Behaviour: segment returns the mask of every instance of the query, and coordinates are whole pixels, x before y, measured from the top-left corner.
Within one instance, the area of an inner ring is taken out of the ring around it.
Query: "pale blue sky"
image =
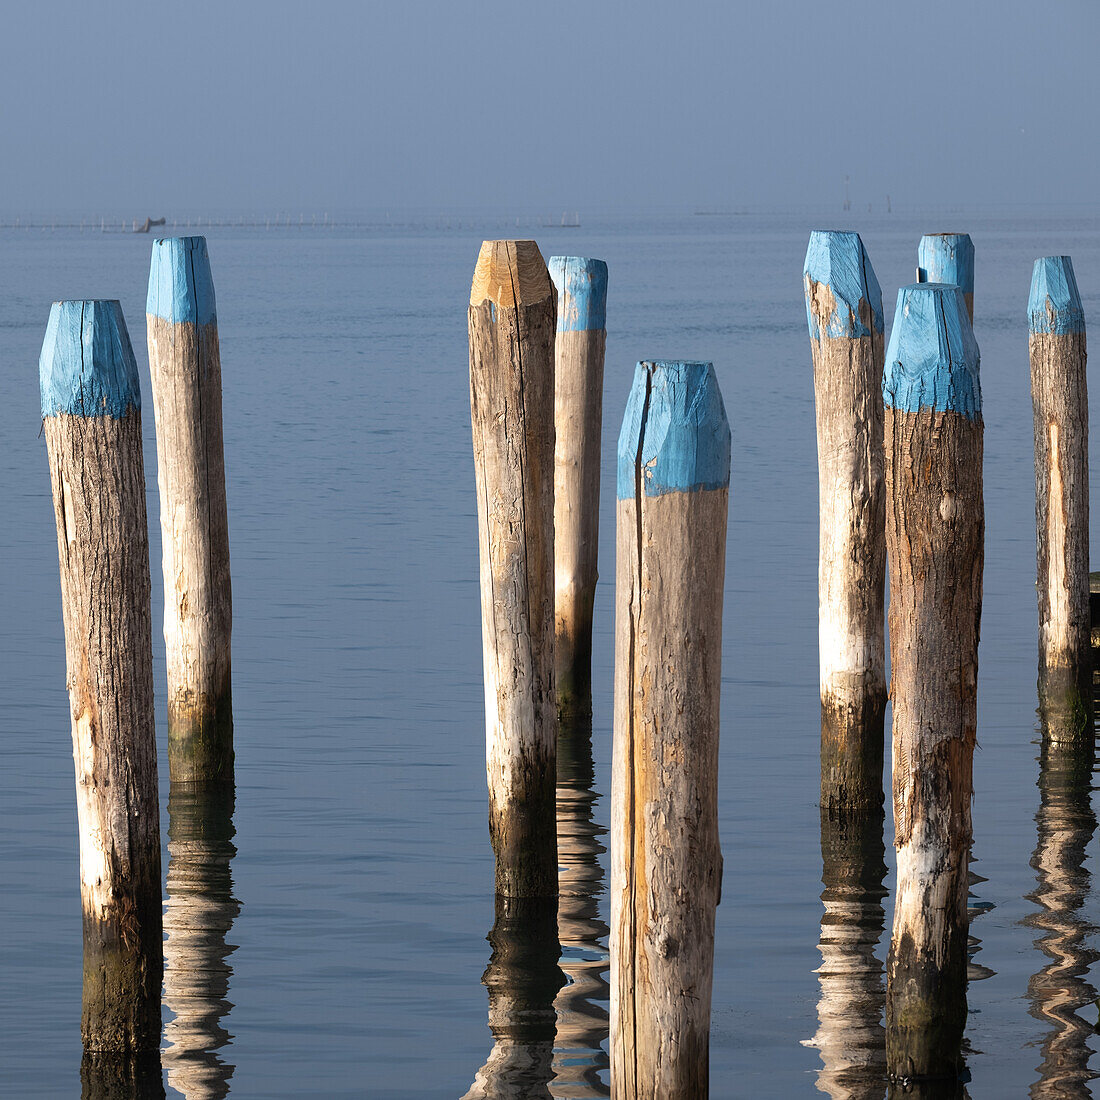
[[[844,174],[850,174],[853,200],[862,205],[890,194],[896,206],[1096,200],[1100,113],[1095,106],[1100,7],[1094,0],[958,0],[736,3],[564,0],[548,3],[473,3],[414,0],[374,3],[225,0],[220,3],[60,3],[10,5],[0,35],[0,211],[146,212],[407,207],[515,211],[818,205],[842,197]]]

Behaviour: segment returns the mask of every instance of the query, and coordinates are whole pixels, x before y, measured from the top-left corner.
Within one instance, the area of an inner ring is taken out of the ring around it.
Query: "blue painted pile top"
[[[883,394],[886,407],[904,412],[935,411],[954,411],[974,421],[981,416],[981,395],[979,375],[980,356],[962,290],[954,285],[921,283],[899,288],[896,313],[885,358]]]
[[[941,233],[922,236],[918,249],[918,282],[957,285],[967,294],[974,294],[974,248],[970,236],[964,233],[960,234]]]
[[[43,418],[63,414],[86,417],[109,416],[119,419],[131,408],[141,410],[140,389],[136,361],[119,302],[114,300],[59,301],[53,304],[40,356],[41,409]]]
[[[1035,261],[1028,303],[1029,331],[1036,334],[1060,334],[1081,333],[1085,331],[1085,320],[1071,259],[1067,256],[1041,258]]]
[[[606,325],[607,264],[602,260],[578,257],[555,257],[549,259],[549,273],[558,293],[557,314],[557,332],[604,330]]]
[[[216,322],[216,305],[205,236],[157,239],[153,243],[147,302],[147,314],[175,323],[211,324]]]
[[[730,429],[713,366],[707,362],[654,361],[638,363],[618,442],[617,497],[622,500],[635,498],[638,466],[641,462],[642,492],[648,497],[666,493],[728,488],[730,472]]]
[[[804,278],[808,325],[812,339],[820,338],[819,318],[822,310],[814,311],[815,285],[828,287],[835,305],[827,321],[824,336],[850,338],[872,335],[861,319],[860,303],[865,300],[871,307],[874,333],[882,333],[884,329],[881,289],[859,234],[855,232],[815,230],[811,233],[804,266]]]

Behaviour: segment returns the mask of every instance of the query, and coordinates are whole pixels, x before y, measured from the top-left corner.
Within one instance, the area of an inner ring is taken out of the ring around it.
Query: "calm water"
[[[601,989],[613,654],[614,442],[637,358],[713,359],[734,433],[725,617],[720,813],[726,875],[715,950],[711,1091],[715,1097],[883,1096],[884,1087],[844,1092],[845,1061],[875,1061],[892,875],[891,835],[820,836],[818,806],[816,459],[812,380],[800,278],[808,231],[841,219],[808,215],[593,220],[568,231],[489,221],[318,231],[208,230],[221,330],[234,587],[235,800],[196,831],[194,806],[168,795],[166,760],[160,760],[169,926],[195,912],[204,931],[174,945],[204,980],[166,995],[165,1077],[194,1097],[463,1097],[485,1065],[518,1053],[503,999],[527,1006],[518,1054],[557,1073],[555,1096],[599,1096]],[[571,746],[562,799],[570,891],[561,919],[567,989],[544,939],[495,918],[486,817],[477,544],[469,420],[465,315],[469,283],[482,237],[536,236],[544,252],[598,255],[609,262],[601,575],[597,601],[592,759],[583,738]],[[855,215],[882,285],[889,324],[898,285],[912,281],[922,231],[969,230],[977,248],[976,318],[985,397],[987,534],[974,809],[973,958],[968,1035],[969,1096],[1091,1095],[1085,1079],[1100,1068],[1100,1034],[1087,1035],[1074,1004],[1096,996],[1100,885],[1093,883],[1097,800],[1089,775],[1050,760],[1038,787],[1032,437],[1025,312],[1033,258],[1071,253],[1089,318],[1100,319],[1100,210],[1052,214],[1037,210],[991,215]],[[0,414],[2,457],[0,765],[0,1095],[30,1097],[79,1096],[81,944],[74,793],[54,525],[38,405],[37,357],[52,299],[121,297],[143,376],[155,622],[160,623],[159,523],[143,317],[150,239],[127,235],[0,231],[0,352],[7,384]],[[159,701],[163,702],[163,646],[155,625]],[[567,1025],[553,1040],[554,995]],[[1058,1093],[1055,1063],[1077,1083]]]

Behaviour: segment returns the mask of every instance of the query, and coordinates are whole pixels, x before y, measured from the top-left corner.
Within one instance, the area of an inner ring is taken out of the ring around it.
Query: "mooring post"
[[[490,834],[496,858],[496,893],[510,898],[557,896],[555,767],[556,705],[554,686],[554,533],[553,528],[555,291],[535,241],[488,241],[483,244],[473,278],[468,316],[472,423],[479,534]]]
[[[87,1050],[128,1054],[159,1050],[161,1024],[162,934],[157,767],[154,722],[149,564],[138,371],[118,301],[67,301],[53,304],[40,359],[41,406],[55,508],[77,793],[84,960],[82,1035]]]
[[[1038,688],[1043,736],[1051,741],[1093,740],[1091,631],[1089,589],[1088,418],[1085,321],[1072,264],[1068,256],[1042,258],[1035,262],[1029,298],[1029,345],[1034,422],[1039,640]]]
[[[639,362],[618,442],[616,652],[611,828],[611,1085],[616,1100],[705,1098],[708,1094],[709,1035],[715,911],[720,895],[722,864],[717,821],[717,789],[722,614],[730,457],[729,426],[712,364],[697,362]]]
[[[918,283],[935,283],[958,286],[964,294],[969,319],[973,324],[974,268],[974,248],[970,235],[963,233],[941,233],[924,235],[919,243],[918,252]]]
[[[898,1078],[950,1076],[959,1072],[966,1005],[968,851],[971,839],[972,760],[976,736],[977,657],[984,557],[983,446],[979,356],[962,291],[956,286],[922,284],[900,288],[884,373],[887,534],[891,597],[889,619],[893,721],[893,799],[897,861],[897,892],[888,964],[887,1053],[889,1073]]]
[[[555,342],[555,464],[554,487],[555,593],[555,661],[559,714],[564,718],[591,714],[592,617],[597,573],[597,563],[607,267],[602,260],[573,257],[551,257],[549,271],[557,292],[557,328]]]
[[[234,777],[230,663],[232,609],[223,443],[220,354],[214,292],[205,237],[157,239],[153,244],[147,304],[148,346],[157,442],[165,597],[164,618],[168,691],[168,756],[172,782],[230,780]]]
[[[883,803],[884,719],[887,694],[885,671],[884,592],[886,566],[882,380],[884,327],[880,287],[858,233],[816,231],[811,234],[804,267],[804,286],[814,371],[819,477],[819,646],[821,714],[821,808],[830,814],[878,809]]]

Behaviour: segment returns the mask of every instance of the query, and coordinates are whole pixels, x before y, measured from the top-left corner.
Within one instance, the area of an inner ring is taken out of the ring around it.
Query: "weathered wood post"
[[[963,233],[942,233],[924,235],[919,243],[918,252],[918,283],[937,283],[958,286],[963,292],[970,321],[973,323],[974,272],[974,248],[970,235]]]
[[[67,301],[53,304],[40,359],[41,404],[56,518],[78,810],[84,963],[82,1035],[86,1050],[127,1054],[159,1050],[161,1024],[162,935],[157,767],[154,720],[148,542],[137,365],[118,301]]]
[[[555,824],[554,560],[553,508],[555,291],[535,241],[488,241],[483,244],[473,278],[468,318],[472,425],[478,514],[486,715],[486,745],[490,835],[496,857],[496,893],[509,897],[552,897],[557,895]]]
[[[157,441],[165,597],[164,626],[168,684],[168,755],[172,782],[232,780],[233,750],[230,663],[232,608],[223,445],[220,356],[214,292],[205,237],[154,240],[147,300],[148,345]]]
[[[962,292],[957,286],[922,284],[900,288],[884,374],[887,531],[891,598],[889,618],[893,716],[893,798],[897,860],[897,891],[888,966],[887,1049],[889,1073],[898,1078],[952,1076],[959,1070],[966,1007],[967,874],[971,833],[972,760],[976,734],[977,653],[981,607],[984,547],[983,448],[979,355]]]
[[[1044,737],[1054,741],[1093,740],[1091,632],[1089,592],[1088,413],[1086,374],[1086,341],[1084,316],[1070,257],[1045,257],[1035,261],[1029,299],[1029,346],[1034,419],[1036,489],[1037,583],[1039,618],[1039,700]]]
[[[550,257],[549,272],[557,291],[557,328],[555,342],[555,420],[554,531],[555,553],[555,660],[559,713],[564,717],[591,714],[591,661],[593,605],[597,578],[597,564],[607,268],[602,260],[572,257]]]
[[[717,789],[722,614],[730,457],[730,430],[712,365],[698,362],[639,362],[618,443],[615,711],[611,819],[611,1086],[615,1100],[705,1098],[708,1094],[709,1035],[715,911],[720,895],[722,865],[717,820]]]
[[[864,812],[881,807],[883,800],[884,720],[887,694],[885,670],[884,591],[886,566],[882,380],[884,327],[880,288],[861,240],[856,232],[812,232],[803,272],[814,372],[819,474],[819,648],[821,708],[821,807],[829,813]]]

